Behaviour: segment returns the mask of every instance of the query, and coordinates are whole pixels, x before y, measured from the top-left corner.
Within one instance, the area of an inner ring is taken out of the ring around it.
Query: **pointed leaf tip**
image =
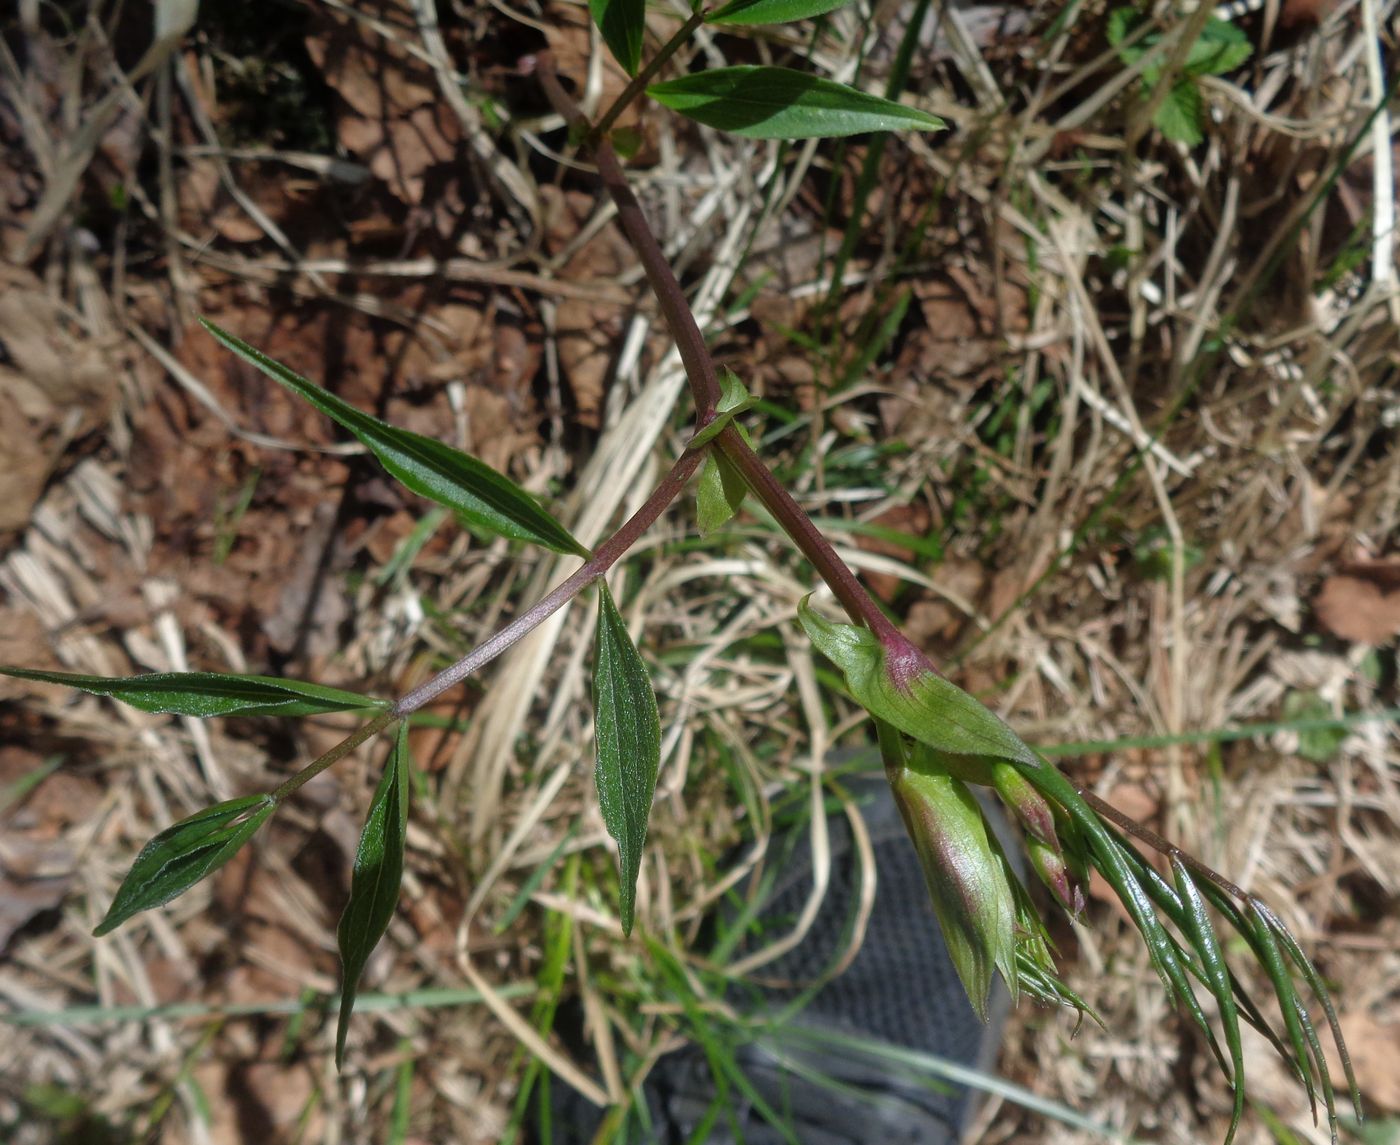
[[[396,909],[402,881],[410,792],[406,722],[400,724],[382,775],[371,802],[354,861],[350,896],[336,931],[342,964],[342,980],[335,1055],[338,1070],[342,1064],[349,1023],[359,983],[371,954],[387,930]]]
[[[0,674],[22,679],[55,684],[118,700],[142,711],[206,718],[225,716],[273,716],[292,717],[389,706],[387,701],[317,684],[285,678],[201,672],[165,672],[126,677],[106,677],[0,666]]]
[[[849,86],[806,73],[779,67],[745,65],[701,71],[649,86],[648,94],[665,106],[710,127],[751,138],[784,139],[839,137],[871,132],[901,130],[937,130],[946,126],[940,118],[906,105],[871,95]]]
[[[618,844],[620,873],[620,916],[624,934],[630,934],[633,925],[636,887],[661,758],[659,709],[647,670],[605,582],[599,581],[600,603],[596,634],[593,688],[597,758],[595,776],[601,810],[608,833]]]
[[[842,7],[851,0],[733,0],[705,17],[706,23],[726,25],[752,26],[792,22],[824,15]]]
[[[610,51],[629,76],[635,76],[639,68],[645,33],[645,0],[589,0],[590,14]]]
[[[205,319],[198,320],[218,342],[278,383],[303,398],[358,438],[392,476],[413,492],[452,510],[476,527],[517,540],[539,544],[557,552],[588,557],[588,550],[577,540],[525,490],[483,462],[436,439],[390,425],[356,408]]]
[[[138,912],[164,905],[219,869],[248,841],[274,811],[276,804],[268,795],[251,795],[228,800],[204,809],[168,827],[152,838],[138,855],[124,879],[103,921],[92,931],[95,937],[106,935]]]

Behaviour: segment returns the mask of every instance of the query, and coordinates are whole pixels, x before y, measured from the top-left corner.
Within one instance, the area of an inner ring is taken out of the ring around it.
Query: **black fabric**
[[[853,783],[871,835],[878,875],[876,896],[864,943],[849,967],[821,988],[790,1022],[810,1030],[845,1034],[939,1056],[968,1067],[992,1068],[1007,1007],[1006,992],[998,980],[986,1027],[974,1015],[938,930],[918,861],[882,776]],[[859,1092],[859,1096],[803,1078],[757,1042],[734,1050],[751,1085],[782,1118],[786,1133],[769,1124],[750,1100],[731,1089],[729,1106],[704,1138],[715,1145],[770,1145],[794,1139],[805,1145],[863,1145],[867,1142],[953,1145],[973,1105],[965,1088],[948,1084],[940,1090],[898,1079],[878,1062],[805,1040],[801,1052],[783,1051],[809,1069]],[[846,816],[838,813],[827,820],[832,854],[831,884],[811,928],[800,944],[756,972],[757,977],[804,983],[817,979],[842,951],[862,876]],[[635,1128],[617,1142],[687,1142],[711,1106],[716,1089],[707,1062],[697,1047],[687,1047],[660,1060],[643,1086],[653,1129],[643,1136]],[[789,931],[800,913],[811,889],[810,850],[804,833],[794,836],[781,875],[759,916],[770,938]],[[568,1145],[592,1141],[603,1114],[561,1083],[554,1083],[552,1142]],[[730,999],[732,1004],[757,1013],[776,1011],[799,990],[751,986]]]

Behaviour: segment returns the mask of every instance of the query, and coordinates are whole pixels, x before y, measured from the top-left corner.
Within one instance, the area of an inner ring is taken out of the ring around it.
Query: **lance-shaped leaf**
[[[123,881],[103,921],[93,932],[97,937],[108,933],[138,912],[168,903],[226,863],[271,815],[277,805],[268,795],[250,795],[221,802],[174,824],[153,837],[140,852]]]
[[[348,430],[372,452],[388,472],[415,493],[454,510],[474,526],[514,539],[535,543],[559,552],[588,556],[588,551],[524,489],[482,462],[438,440],[392,426],[342,400],[201,317],[201,324],[222,344],[274,380],[300,396]]]
[[[1328,988],[1316,968],[1281,919],[1262,901],[1255,899],[1250,902],[1256,916],[1264,922],[1291,959],[1322,1006],[1335,1042],[1346,1080],[1355,1115],[1359,1121],[1365,1118],[1353,1065]]]
[[[706,16],[706,22],[712,24],[750,26],[791,22],[823,15],[846,5],[851,0],[731,0],[731,2]]]
[[[639,66],[645,31],[645,0],[589,0],[590,15],[611,52],[627,73],[635,76]]]
[[[746,65],[702,71],[649,86],[648,94],[662,104],[705,125],[750,138],[791,139],[846,136],[861,133],[910,129],[935,130],[946,126],[941,119],[920,110],[864,93],[854,88],[807,73],[778,67]]]
[[[387,707],[390,702],[312,683],[282,678],[197,672],[148,674],[131,677],[105,677],[0,666],[0,674],[64,686],[115,699],[146,712],[176,714],[201,718],[224,716],[274,716],[297,717],[333,712]]]
[[[385,933],[396,909],[402,880],[410,791],[407,743],[407,722],[400,724],[382,776],[374,794],[354,860],[350,896],[336,931],[342,963],[342,983],[336,1041],[336,1061],[338,1069],[343,1059],[345,1042],[359,982],[372,951]]]
[[[656,701],[647,670],[605,583],[599,580],[600,604],[597,624],[593,686],[597,759],[595,777],[605,827],[618,844],[620,873],[620,916],[624,933],[630,934],[633,923],[636,886],[660,762],[660,720]]]
[[[1238,1013],[1234,997],[1234,984],[1205,902],[1188,869],[1178,855],[1171,855],[1171,864],[1174,882],[1182,905],[1185,924],[1183,932],[1199,956],[1206,981],[1218,1007],[1226,1041],[1231,1057],[1231,1078],[1234,1094],[1232,1114],[1224,1145],[1232,1144],[1243,1114],[1245,1094],[1245,1068]]]

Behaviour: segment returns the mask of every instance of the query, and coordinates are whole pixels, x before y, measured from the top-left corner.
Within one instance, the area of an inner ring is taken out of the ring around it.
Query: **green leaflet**
[[[336,1062],[338,1069],[343,1061],[345,1040],[359,982],[371,953],[389,927],[399,898],[403,869],[410,789],[407,743],[407,722],[400,724],[382,776],[371,801],[354,862],[350,896],[336,931],[342,964],[342,983],[336,1041]]]
[[[728,522],[738,510],[747,492],[746,482],[724,456],[712,451],[705,459],[697,484],[697,524],[701,537],[708,536]]]
[[[926,112],[803,72],[770,66],[736,66],[702,71],[649,86],[648,94],[665,106],[710,127],[753,138],[790,139],[845,136],[861,133],[909,129],[932,130],[944,128],[943,120]]]
[[[170,826],[152,838],[140,852],[125,877],[104,919],[93,932],[95,936],[105,935],[137,913],[167,903],[224,865],[271,815],[277,805],[267,795],[250,795],[225,801],[198,812]]]
[[[638,70],[645,32],[645,0],[589,0],[589,11],[607,46],[629,76],[635,76]]]
[[[484,463],[438,440],[394,427],[352,406],[201,317],[200,322],[217,341],[268,376],[300,396],[356,436],[373,453],[388,472],[413,492],[453,510],[477,527],[514,539],[539,544],[558,552],[589,556],[588,551],[526,491]]]
[[[1205,75],[1223,75],[1241,66],[1252,55],[1253,47],[1247,35],[1230,22],[1211,17],[1191,47],[1179,73],[1173,76],[1171,86],[1154,112],[1153,122],[1166,138],[1193,146],[1202,141],[1203,99],[1195,78]],[[1153,92],[1162,78],[1167,54],[1161,47],[1162,34],[1154,32],[1119,50],[1119,57],[1129,66],[1156,49],[1156,58],[1144,66],[1141,79],[1145,92]],[[1147,15],[1132,7],[1119,7],[1110,12],[1106,31],[1109,43],[1116,47],[1140,28]]]
[[[706,17],[706,23],[725,25],[743,25],[747,26],[791,22],[823,15],[844,6],[851,0],[733,0]]]
[[[620,916],[624,933],[630,934],[633,924],[636,886],[660,762],[660,720],[656,701],[647,670],[606,585],[599,580],[600,602],[596,633],[593,690],[597,760],[594,774],[605,827],[618,844],[620,873]]]
[[[697,449],[713,440],[738,414],[747,410],[753,406],[754,400],[733,372],[725,369],[720,379],[721,395],[716,405],[716,416],[707,424],[695,433],[688,444],[687,449]]]
[[[1252,55],[1253,47],[1246,33],[1230,22],[1212,16],[1190,49],[1183,66],[1185,76],[1223,75],[1241,66]],[[1146,16],[1134,8],[1120,7],[1110,12],[1106,32],[1109,44],[1116,47],[1138,28]],[[1133,64],[1161,43],[1162,34],[1153,32],[1131,45],[1121,48],[1118,54],[1125,64]],[[1159,52],[1160,59],[1144,68],[1142,79],[1147,86],[1154,87],[1161,74],[1167,53]]]
[[[1204,138],[1200,125],[1204,111],[1201,93],[1195,81],[1190,79],[1182,79],[1173,84],[1154,113],[1153,123],[1167,139],[1194,146],[1202,142]]]
[[[0,674],[70,687],[117,700],[147,712],[176,714],[201,718],[224,716],[274,716],[295,717],[349,710],[387,707],[390,702],[312,683],[272,677],[209,673],[158,673],[127,677],[103,677],[0,666]]]

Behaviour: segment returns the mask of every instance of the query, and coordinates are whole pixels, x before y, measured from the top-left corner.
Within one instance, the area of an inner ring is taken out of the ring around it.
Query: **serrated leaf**
[[[1253,48],[1248,36],[1239,28],[1229,22],[1212,17],[1190,49],[1182,66],[1182,74],[1189,77],[1207,74],[1224,74],[1237,68],[1252,54]],[[1131,8],[1117,8],[1109,14],[1106,30],[1109,45],[1117,47],[1149,17]],[[1130,45],[1120,49],[1119,56],[1125,64],[1131,65],[1161,44],[1163,36],[1161,32],[1152,32]],[[1151,89],[1161,75],[1166,58],[1165,52],[1159,51],[1157,57],[1143,68],[1143,83]]]
[[[220,802],[172,825],[153,837],[140,852],[123,881],[103,921],[93,932],[95,936],[105,935],[137,913],[167,903],[224,865],[271,815],[276,805],[268,795],[251,795]]]
[[[605,42],[616,59],[630,76],[635,76],[639,66],[645,31],[645,0],[589,0],[589,11]]]
[[[1123,41],[1140,19],[1139,13],[1133,7],[1119,7],[1110,11],[1106,25],[1106,37],[1109,44],[1116,47]],[[1142,54],[1143,48],[1136,46],[1120,53],[1125,63],[1131,63]],[[1128,52],[1135,53],[1129,58]]]
[[[620,873],[620,916],[624,934],[630,934],[633,923],[636,886],[660,762],[660,718],[648,672],[606,585],[599,580],[600,603],[596,634],[593,692],[597,759],[595,777],[604,824],[618,846]]]
[[[1200,125],[1203,112],[1201,96],[1195,81],[1188,78],[1180,80],[1173,85],[1155,112],[1153,122],[1165,138],[1191,146],[1199,144],[1203,139]]]
[[[697,485],[697,524],[701,537],[708,536],[728,522],[737,511],[748,490],[744,480],[723,455],[711,452],[704,461]]]
[[[588,551],[526,491],[481,461],[438,440],[389,425],[338,398],[203,318],[199,321],[216,340],[269,377],[306,400],[357,437],[372,452],[388,472],[415,493],[453,510],[477,527],[514,539],[539,544],[558,552],[588,556]]]
[[[1213,74],[1222,75],[1234,70],[1244,63],[1252,54],[1253,48],[1251,41],[1242,29],[1227,21],[1212,17],[1206,24],[1200,36],[1192,46],[1185,65],[1186,72],[1191,75]]]
[[[791,22],[823,15],[845,6],[851,0],[733,0],[706,17],[706,23],[712,24],[748,26]]]
[[[707,70],[649,86],[648,94],[667,107],[713,128],[752,138],[791,139],[846,136],[860,133],[911,129],[932,130],[944,128],[944,121],[923,111],[865,93],[851,87],[802,72],[784,68],[749,65]]]
[[[114,699],[147,712],[176,714],[201,718],[225,716],[273,716],[296,717],[332,712],[387,707],[390,702],[312,683],[281,678],[211,673],[157,673],[128,677],[105,677],[0,666],[0,674],[68,687]]]
[[[372,800],[354,860],[350,896],[337,928],[337,936],[342,964],[342,983],[336,1041],[336,1068],[342,1064],[348,1026],[360,980],[371,953],[386,931],[397,907],[402,879],[410,793],[407,742],[407,722],[400,724],[383,773]]]

